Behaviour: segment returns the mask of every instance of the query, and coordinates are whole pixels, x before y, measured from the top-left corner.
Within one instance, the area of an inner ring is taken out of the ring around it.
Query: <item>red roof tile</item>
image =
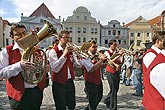
[[[37,16],[41,16],[42,15],[46,17],[55,18],[53,15],[44,3],[42,3],[29,17]]]
[[[152,25],[157,24],[158,26],[162,24],[160,23],[161,21],[161,16],[158,16],[148,21],[149,25],[154,26]]]

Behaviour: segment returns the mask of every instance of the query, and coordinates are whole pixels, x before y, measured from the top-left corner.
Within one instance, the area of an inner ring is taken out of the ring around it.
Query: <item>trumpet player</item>
[[[70,110],[74,110],[76,105],[75,94],[75,86],[73,81],[75,76],[74,73],[73,63],[77,62],[76,61],[76,60],[73,53],[73,47],[67,45],[68,42],[69,44],[70,35],[69,31],[62,30],[59,34],[58,37],[59,41],[58,45],[53,47],[50,52],[49,55],[50,63],[52,71],[52,82],[53,80],[52,88],[53,96],[56,108],[56,110],[66,110],[67,108]]]
[[[119,66],[115,67],[117,66],[111,66],[107,65],[106,68],[106,73],[110,89],[110,91],[104,100],[105,105],[106,103],[107,108],[109,108],[111,110],[117,110],[117,93],[119,89],[120,75],[120,68]],[[106,50],[104,54],[106,55],[108,59],[112,59],[111,58],[112,55],[117,54],[117,50],[116,49],[117,45],[117,41],[114,39],[115,40],[110,40],[109,43],[109,49],[107,51]],[[120,57],[118,58],[114,61],[114,62],[119,65],[120,64],[122,63],[122,58]],[[120,56],[123,52],[121,52],[123,51],[119,52]]]
[[[93,57],[89,58],[83,58],[80,62],[83,66],[85,71],[84,75],[85,83],[86,92],[88,97],[88,101],[89,103],[85,109],[86,110],[96,110],[97,106],[101,100],[103,95],[103,85],[101,79],[101,67],[103,63],[103,61],[107,59],[105,55],[104,54],[100,54],[99,58],[94,56],[98,54],[96,53],[97,49],[97,45],[95,40],[94,42],[92,39],[91,44],[92,44],[89,48],[87,52],[88,52],[89,56],[90,55],[95,57],[91,58]]]
[[[24,80],[21,73],[22,72],[25,70],[34,70],[35,68],[34,64],[30,62],[25,60],[21,60],[21,55],[22,57],[23,50],[18,44],[18,40],[25,37],[27,33],[26,27],[23,25],[19,23],[15,23],[17,24],[13,24],[10,31],[10,36],[15,42],[15,44],[14,45],[10,45],[6,47],[1,51],[0,56],[0,79],[2,78],[6,79],[6,90],[9,100],[10,105],[12,110],[40,110],[40,107],[42,103],[43,95],[43,90],[45,85],[42,83],[46,80],[44,79],[37,85],[38,84],[33,85],[26,82]],[[47,73],[49,71],[49,67],[48,65],[45,69],[45,73]]]

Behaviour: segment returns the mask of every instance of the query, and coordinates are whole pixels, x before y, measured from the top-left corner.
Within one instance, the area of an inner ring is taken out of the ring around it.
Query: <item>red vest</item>
[[[158,54],[157,56],[150,65],[147,70],[145,74],[145,93],[143,97],[143,101],[142,102],[144,106],[146,109],[147,110],[164,110],[165,108],[165,101],[163,97],[161,95],[150,82],[150,72],[154,66],[155,67],[157,64],[164,63],[165,63],[165,61],[160,59],[165,59],[165,56],[161,54]]]
[[[102,68],[100,67],[96,71],[88,73],[87,70],[85,69],[85,72],[84,72],[84,80],[96,84],[96,85],[100,85],[103,82],[101,81],[101,73],[100,73],[100,69]],[[92,63],[94,64],[98,61],[95,60],[95,61],[93,60],[93,62]],[[85,68],[85,67],[84,67]]]
[[[145,77],[147,69],[145,65],[144,66],[144,62],[142,62],[143,75],[143,84],[145,87],[145,81],[146,83],[145,79],[146,81]],[[155,54],[155,55],[159,55],[158,54],[154,49],[151,48],[147,50],[147,52],[143,55],[144,57],[147,53],[151,52]]]
[[[106,71],[111,72],[109,73],[115,74],[116,70],[116,67],[111,67],[108,65],[106,65]],[[107,51],[111,57],[112,55],[114,54],[109,51],[111,50],[107,50]],[[117,58],[114,62],[117,64],[119,64],[119,60]]]
[[[20,101],[25,89],[24,85],[24,81],[22,76],[23,75],[19,74],[16,76],[12,77],[8,79],[6,79],[6,87],[7,95],[12,98],[16,100],[16,101]],[[18,49],[12,50],[13,49],[13,45],[8,46],[6,47],[9,57],[9,65],[11,65],[20,61],[21,59],[21,55]],[[43,91],[45,84],[45,80],[42,80],[38,85],[41,90]]]
[[[71,52],[67,54],[67,59],[60,71],[58,73],[52,72],[53,73],[52,76],[52,80],[61,84],[65,84],[68,79],[68,68],[69,66],[71,77],[73,80],[74,78],[74,73],[73,62],[71,61],[71,57],[73,59],[72,53]],[[59,58],[61,57],[63,53],[62,50],[60,50],[59,51],[58,46],[55,46],[53,49],[56,51],[58,59]]]

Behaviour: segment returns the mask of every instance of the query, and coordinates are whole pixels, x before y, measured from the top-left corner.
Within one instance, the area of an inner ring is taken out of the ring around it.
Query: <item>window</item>
[[[141,40],[137,40],[137,46],[140,46]]]
[[[91,34],[95,33],[94,32],[94,28],[91,28]]]
[[[81,43],[81,39],[82,38],[78,37],[78,43]]]
[[[113,30],[113,35],[116,35],[116,30]]]
[[[40,23],[43,23],[45,21],[42,19],[40,19]]]
[[[113,27],[115,27],[115,24],[113,24]]]
[[[145,36],[149,37],[149,33],[145,33],[148,35]]]
[[[72,33],[72,27],[70,27],[69,30],[70,33]]]
[[[126,40],[123,40],[123,45],[126,45]]]
[[[9,45],[9,39],[6,39],[6,45]]]
[[[137,37],[140,37],[140,33],[137,33]]]
[[[133,42],[134,44],[134,40],[130,40],[130,46]]]
[[[83,40],[83,42],[86,42],[86,37],[84,37]]]
[[[111,35],[111,31],[109,29],[108,31],[108,35]]]
[[[131,33],[130,36],[133,37],[134,37],[134,33]]]
[[[118,35],[120,35],[120,31],[118,31]]]
[[[121,40],[118,40],[118,42],[121,46]]]
[[[79,16],[77,16],[77,20],[79,20]]]
[[[86,33],[86,28],[83,28],[83,33]]]
[[[107,44],[108,44],[108,40],[105,40],[104,43]]]
[[[87,16],[84,16],[84,20],[87,20]]]
[[[66,27],[66,31],[68,31],[68,27]]]
[[[95,34],[97,34],[97,28],[95,28]]]
[[[95,38],[96,43],[97,42],[97,38]]]
[[[79,33],[81,33],[81,28],[79,26],[77,29],[78,34]]]

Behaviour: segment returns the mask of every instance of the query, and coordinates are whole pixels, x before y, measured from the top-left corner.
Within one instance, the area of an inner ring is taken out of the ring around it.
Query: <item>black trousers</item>
[[[11,108],[11,109],[15,110],[13,109],[26,110],[40,110],[40,107],[42,103],[43,95],[42,91],[36,86],[35,88],[29,88],[25,89],[25,91],[19,103],[18,101],[17,101],[9,97],[9,101]]]
[[[53,96],[56,108],[56,110],[66,110],[67,108],[67,106],[69,110],[74,110],[76,105],[75,96],[75,88],[74,83],[72,79],[69,79],[66,83],[65,85],[55,82],[53,82],[52,88]]]
[[[102,82],[100,85],[96,85],[96,84],[85,81],[85,85],[88,98],[89,104],[88,105],[88,109],[91,110],[96,110],[97,107],[103,96],[103,87]]]
[[[120,72],[117,72],[114,74],[107,72],[106,75],[107,73],[107,77],[110,88],[110,91],[106,97],[104,101],[104,102],[110,110],[117,110],[117,93],[119,89],[120,78],[119,74],[120,76]]]

